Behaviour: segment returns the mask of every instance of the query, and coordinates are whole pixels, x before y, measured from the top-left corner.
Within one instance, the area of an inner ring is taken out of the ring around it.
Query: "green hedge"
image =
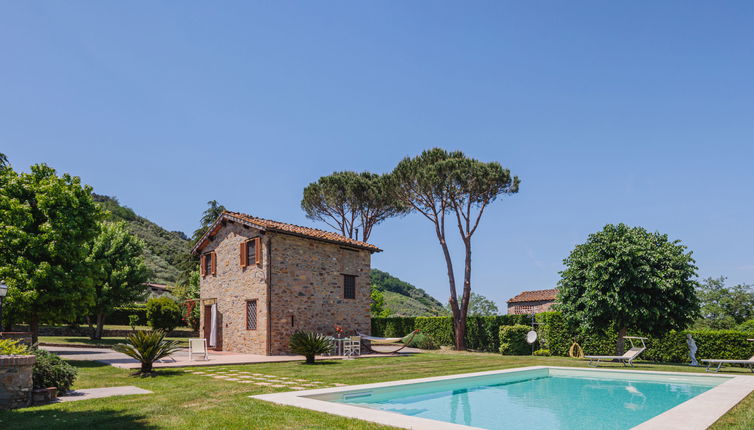
[[[139,325],[147,325],[146,312],[146,308],[145,304],[135,304],[135,305],[116,307],[112,313],[107,316],[106,320],[106,324],[113,325],[129,325],[129,315],[137,315],[139,319]]]
[[[372,335],[383,337],[401,337],[417,329],[429,336],[437,345],[454,346],[454,330],[451,317],[389,317],[387,318],[372,318]],[[500,344],[499,337],[499,326],[521,324],[525,325],[530,324],[530,317],[526,315],[499,315],[501,316],[467,317],[466,345],[468,349],[489,352],[498,352]]]
[[[687,343],[687,334],[691,334],[698,348],[696,355],[697,359],[711,358],[730,359],[746,359],[754,355],[754,342],[749,342],[745,339],[752,337],[752,333],[748,332],[728,330],[687,330],[679,332],[671,331],[659,338],[637,333],[630,334],[648,337],[646,341],[647,349],[639,358],[653,361],[675,363],[690,363],[689,351]],[[571,345],[575,340],[580,344],[586,354],[599,355],[611,355],[615,353],[615,347],[617,339],[617,331],[612,329],[603,334],[597,334],[585,335],[569,330],[561,314],[557,312],[547,312],[536,315],[538,323],[537,330],[545,348],[549,349],[553,355],[566,356]]]
[[[499,335],[500,343],[499,352],[504,355],[528,355],[532,353],[531,347],[526,340],[527,333],[531,330],[531,326],[523,325],[504,325],[499,327]]]
[[[749,342],[745,339],[754,337],[753,332],[726,330],[689,330],[680,332],[672,331],[659,338],[648,336],[646,343],[648,348],[640,358],[653,361],[675,363],[690,363],[685,335],[692,334],[698,348],[696,359],[712,358],[729,359],[746,359],[754,355],[754,342]],[[616,330],[610,329],[604,334],[597,333],[586,335],[576,333],[570,330],[559,312],[544,312],[536,315],[537,329],[540,339],[538,347],[548,349],[553,356],[567,356],[569,348],[574,341],[578,341],[586,354],[605,355],[614,355],[617,337]],[[454,344],[454,333],[451,317],[389,317],[372,319],[372,332],[373,336],[392,337],[402,337],[416,329],[420,330],[431,338],[436,344],[450,346]],[[468,317],[467,322],[466,344],[468,349],[490,352],[498,352],[500,347],[500,327],[519,324],[530,327],[530,315],[502,315],[489,317]],[[632,331],[631,335],[643,335]]]

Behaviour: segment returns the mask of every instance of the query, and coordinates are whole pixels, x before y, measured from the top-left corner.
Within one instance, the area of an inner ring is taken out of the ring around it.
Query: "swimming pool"
[[[754,377],[713,376],[681,373],[583,369],[552,367],[533,367],[444,377],[289,393],[270,394],[252,397],[408,428],[456,429],[473,427],[493,430],[541,428],[556,429],[629,429],[644,424],[642,428],[667,428],[662,422],[677,422],[681,428],[704,428],[738,402],[728,395],[729,405],[720,412],[712,406],[699,403],[706,401],[719,405],[726,389],[739,387],[737,393],[744,396],[754,388]],[[671,410],[685,414],[675,418],[667,411]],[[684,408],[697,399],[698,405]],[[691,419],[690,426],[682,423]]]

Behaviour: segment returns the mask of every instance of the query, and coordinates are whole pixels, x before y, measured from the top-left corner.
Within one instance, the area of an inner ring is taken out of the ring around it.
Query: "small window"
[[[344,298],[349,299],[355,299],[356,277],[353,275],[344,275]]]
[[[241,243],[240,252],[240,263],[241,267],[246,267],[250,265],[260,265],[261,249],[261,239],[257,237],[245,241]]]
[[[215,252],[210,252],[202,255],[200,263],[202,277],[210,274],[212,275],[216,275],[216,259]]]
[[[246,302],[246,315],[247,313],[246,326],[247,330],[257,330],[257,300],[250,300]]]

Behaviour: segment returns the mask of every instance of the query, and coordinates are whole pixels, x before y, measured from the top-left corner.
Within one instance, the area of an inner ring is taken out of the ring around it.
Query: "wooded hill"
[[[441,303],[422,289],[416,287],[398,278],[377,269],[371,269],[371,282],[374,287],[382,292],[385,302],[385,307],[391,310],[391,316],[440,316],[447,315],[447,311]]]
[[[136,214],[133,210],[120,204],[117,198],[92,193],[94,200],[110,213],[109,220],[114,221],[124,221],[129,231],[144,241],[145,245],[145,261],[152,274],[150,282],[170,284],[174,284],[178,273],[178,264],[185,256],[189,252],[190,242],[184,233],[176,231],[168,231],[149,220]]]

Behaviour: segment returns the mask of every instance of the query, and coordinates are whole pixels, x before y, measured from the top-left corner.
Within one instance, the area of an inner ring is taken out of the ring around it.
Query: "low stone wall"
[[[31,332],[0,332],[0,339],[9,339],[20,340],[20,344],[21,343],[31,346],[31,342],[32,336]]]
[[[0,355],[0,410],[12,409],[29,406],[31,404],[33,383],[32,378],[32,367],[36,359],[34,355],[14,356]]]

